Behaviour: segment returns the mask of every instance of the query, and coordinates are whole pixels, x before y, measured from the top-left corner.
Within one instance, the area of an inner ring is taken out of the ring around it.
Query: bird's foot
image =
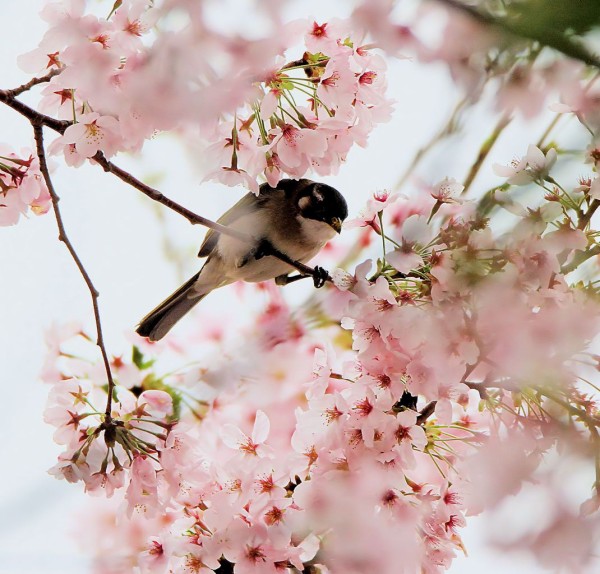
[[[313,281],[315,288],[320,288],[324,286],[328,279],[330,279],[329,273],[323,268],[319,266],[315,266],[314,268]]]
[[[308,277],[311,275],[300,274],[296,275],[289,275],[285,274],[276,277],[275,280],[276,285],[281,286],[285,286],[289,284]]]

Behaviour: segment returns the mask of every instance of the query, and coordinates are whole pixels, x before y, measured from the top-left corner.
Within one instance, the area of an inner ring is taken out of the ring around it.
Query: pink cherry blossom
[[[368,199],[365,207],[361,210],[356,218],[351,218],[344,223],[344,228],[349,228],[369,226],[373,227],[378,232],[380,232],[380,227],[377,219],[379,214],[390,204],[398,200],[400,196],[384,189],[380,190],[374,192],[371,198]]]
[[[239,429],[231,425],[225,425],[222,430],[221,437],[224,443],[230,448],[237,449],[244,454],[256,456],[264,456],[268,450],[263,445],[269,434],[270,425],[268,417],[261,411],[257,411],[255,420],[251,436],[248,436]]]
[[[400,247],[386,254],[386,258],[399,272],[406,273],[422,265],[423,259],[418,250],[424,246],[430,241],[430,230],[424,217],[415,215],[406,219],[402,227],[402,234]]]
[[[51,199],[40,170],[38,158],[33,156],[28,149],[22,150],[20,156],[15,153],[7,146],[1,145],[0,150],[0,226],[14,225],[18,222],[21,216],[32,212],[36,215],[41,215],[47,213],[51,206]]]
[[[545,155],[537,146],[529,145],[527,154],[519,160],[514,160],[509,166],[503,166],[498,164],[494,164],[494,170],[496,174],[507,178],[508,183],[516,185],[524,185],[537,179],[542,179],[547,175],[557,158],[557,154],[555,148],[550,148]]]
[[[75,146],[76,153],[86,158],[91,158],[100,150],[108,156],[113,155],[121,145],[121,137],[119,131],[119,125],[116,119],[110,116],[100,116],[97,112],[81,115],[77,123],[68,127],[63,136],[59,138],[61,144],[68,146],[72,145]]]

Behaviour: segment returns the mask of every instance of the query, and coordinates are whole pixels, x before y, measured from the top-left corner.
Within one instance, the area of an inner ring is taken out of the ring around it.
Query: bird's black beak
[[[334,217],[329,221],[329,225],[339,234],[341,232],[342,226],[342,221],[339,217]]]

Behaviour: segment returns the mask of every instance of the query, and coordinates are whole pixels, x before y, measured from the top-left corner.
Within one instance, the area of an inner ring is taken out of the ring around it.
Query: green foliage
[[[138,369],[143,370],[150,368],[154,364],[155,360],[154,359],[146,360],[144,359],[144,355],[138,347],[134,345],[132,351],[132,361]]]
[[[547,35],[564,34],[571,34],[582,35],[590,31],[594,28],[600,26],[600,5],[598,0],[527,0],[508,3],[506,5],[508,18],[514,19],[516,25],[531,36],[538,36],[542,38]]]

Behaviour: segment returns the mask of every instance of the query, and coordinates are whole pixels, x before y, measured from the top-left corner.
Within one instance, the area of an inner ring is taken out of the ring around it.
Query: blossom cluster
[[[391,104],[386,97],[385,62],[369,45],[360,43],[364,32],[355,33],[347,21],[316,22],[300,21],[282,27],[285,31],[267,39],[237,43],[208,27],[186,2],[174,1],[159,7],[148,0],[127,0],[117,3],[106,19],[88,13],[84,0],[49,3],[40,14],[50,25],[38,48],[20,57],[21,68],[34,74],[56,72],[43,90],[39,111],[72,123],[51,145],[50,152],[63,155],[68,165],[78,167],[101,151],[107,158],[120,151],[137,151],[157,132],[197,126],[210,145],[207,154],[217,168],[206,176],[231,185],[242,183],[257,193],[259,175],[274,186],[282,176],[303,177],[310,168],[320,175],[336,173],[354,144],[364,146],[374,125],[390,118]],[[175,35],[155,26],[157,22],[169,22],[171,12],[189,12],[189,23]],[[303,41],[302,58],[284,65],[283,54],[296,40]],[[207,55],[219,48],[221,69]],[[178,56],[185,65],[174,66]]]
[[[208,26],[199,9],[182,0],[172,0],[159,5],[149,0],[126,0],[114,3],[113,9],[104,18],[91,13],[85,0],[49,1],[40,14],[48,24],[48,29],[37,48],[19,58],[19,64],[26,72],[38,75],[56,73],[42,90],[42,98],[38,108],[40,112],[73,123],[54,143],[52,152],[64,154],[67,164],[77,166],[101,151],[108,157],[119,151],[139,151],[145,142],[157,132],[183,128],[192,125],[208,131],[217,115],[241,104],[252,91],[256,68],[265,70],[284,49],[288,39],[268,38],[240,43],[233,38]],[[211,55],[216,49],[220,52],[219,66]]]
[[[206,177],[231,185],[242,183],[258,194],[257,177],[262,174],[272,187],[285,175],[299,180],[309,169],[320,175],[336,174],[354,143],[365,147],[370,132],[376,124],[390,119],[391,103],[386,97],[385,62],[369,45],[360,45],[345,21],[334,20],[330,22],[309,24],[304,36],[305,51],[301,59],[269,72],[260,84],[260,97],[237,111],[229,121],[220,123],[212,138],[214,142],[209,149],[209,156],[218,167]]]
[[[323,572],[444,572],[463,548],[460,533],[467,516],[492,507],[531,480],[539,479],[542,454],[552,448],[582,450],[600,426],[598,411],[585,371],[595,359],[589,348],[600,327],[600,310],[594,300],[565,280],[565,266],[587,248],[587,232],[568,218],[567,194],[545,199],[535,210],[499,197],[485,216],[475,202],[461,199],[462,185],[447,178],[431,188],[429,197],[417,201],[378,191],[354,222],[380,235],[385,247],[376,263],[367,258],[351,273],[338,269],[333,275],[335,284],[308,307],[304,317],[293,314],[276,290],[254,326],[227,353],[227,362],[212,362],[165,377],[157,375],[158,367],[135,352],[133,365],[115,364],[117,382],[133,386],[137,400],[118,387],[117,396],[127,396],[114,418],[126,421],[149,395],[139,391],[152,380],[186,400],[168,434],[156,447],[156,460],[136,456],[131,465],[129,486],[117,513],[112,552],[142,572],[270,572],[312,569]],[[569,558],[579,569],[589,563],[600,524],[592,509],[598,500],[596,492],[580,516],[557,499],[556,520],[535,537],[535,551],[541,556],[552,554],[552,537],[563,519],[586,526],[579,553]],[[509,235],[496,234],[491,223],[509,205],[518,219]],[[55,384],[71,398],[81,396],[80,383],[72,380]],[[56,420],[68,428],[73,418],[56,409]],[[113,572],[104,555],[98,558],[98,572]],[[143,540],[138,539],[140,512],[146,517]],[[131,492],[142,483],[143,499]],[[89,489],[97,488],[93,478],[84,478]],[[327,325],[320,330],[307,328],[313,323]],[[539,172],[538,185],[551,175]],[[158,509],[167,514],[157,522]],[[507,467],[500,473],[498,459]]]
[[[93,494],[103,493],[110,498],[116,490],[126,486],[129,515],[136,509],[149,513],[160,507],[157,492],[157,471],[161,469],[160,459],[169,457],[174,445],[171,432],[176,424],[178,396],[147,373],[150,363],[145,363],[140,350],[134,347],[132,363],[126,363],[119,357],[112,360],[112,369],[120,383],[113,391],[110,407],[105,410],[108,388],[105,381],[106,374],[90,361],[65,352],[60,346],[65,342],[56,336],[63,335],[70,339],[91,340],[80,330],[73,326],[67,326],[48,337],[54,344],[42,378],[52,385],[43,419],[56,428],[53,439],[64,448],[50,474],[70,482],[83,482],[86,492]],[[60,369],[53,368],[60,362]]]
[[[0,226],[8,226],[16,224],[21,216],[31,212],[37,215],[45,214],[49,209],[51,204],[51,198],[39,168],[39,159],[27,150],[22,150],[20,156],[7,146],[0,146]]]
[[[414,409],[417,401],[401,390],[402,384],[386,384],[386,378],[362,374],[353,382],[332,371],[336,357],[317,346],[310,336],[295,328],[288,307],[266,308],[261,330],[253,335],[253,349],[238,348],[238,363],[193,371],[171,381],[182,394],[193,394],[200,378],[228,382],[214,397],[199,420],[197,409],[182,409],[180,422],[171,427],[166,444],[157,445],[158,467],[150,455],[133,457],[126,492],[114,494],[121,501],[111,550],[98,558],[98,570],[111,572],[110,562],[130,563],[144,572],[208,572],[232,564],[235,572],[270,572],[311,566],[357,572],[376,564],[383,572],[414,571],[420,564],[432,572],[441,572],[461,546],[459,530],[464,524],[464,503],[456,485],[460,481],[448,466],[448,474],[438,473],[434,442],[467,437],[476,444],[479,426],[423,425]],[[55,437],[61,443],[71,434],[79,396],[87,405],[78,411],[80,423],[102,381],[87,378],[87,387],[72,379],[55,383],[46,417],[59,427]],[[91,493],[103,489],[110,495],[124,485],[123,469],[88,469],[106,456],[106,447],[96,442],[102,454],[79,448],[79,476]],[[121,401],[114,418],[132,426],[142,417],[131,407],[153,402],[145,390],[135,402]],[[263,360],[249,367],[245,360],[249,351],[260,352]],[[139,545],[133,542],[143,515],[146,537]],[[63,354],[59,359],[74,370],[78,361]],[[118,366],[117,373],[130,371],[138,379],[135,365]],[[405,552],[393,562],[387,558],[401,545]],[[378,535],[366,543],[363,529]],[[281,325],[288,325],[288,336],[282,339]],[[350,517],[346,512],[350,499],[354,510]],[[118,389],[117,396],[127,396],[126,389]],[[351,350],[338,351],[351,359]],[[166,513],[159,523],[157,510]],[[63,454],[57,466],[62,473]]]

